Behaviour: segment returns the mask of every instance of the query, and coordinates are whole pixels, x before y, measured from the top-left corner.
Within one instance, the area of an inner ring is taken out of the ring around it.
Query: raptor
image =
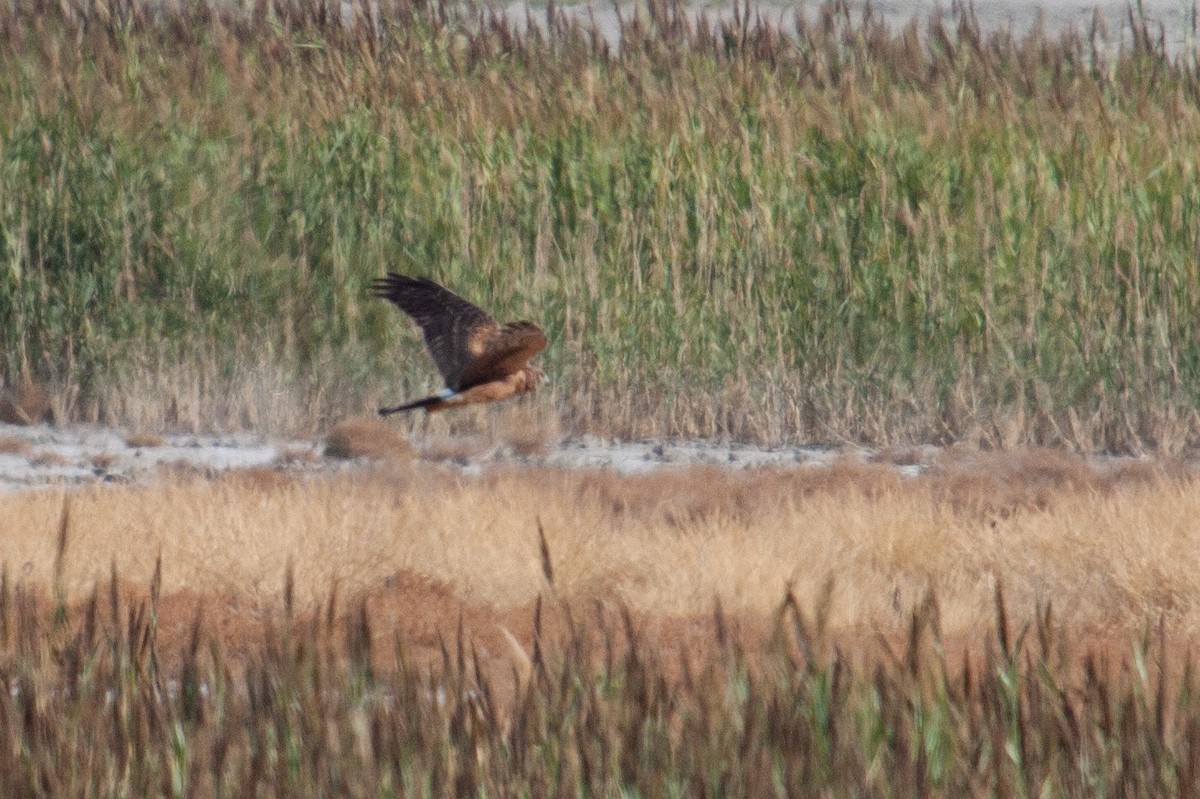
[[[389,300],[412,319],[421,329],[425,343],[446,385],[445,389],[432,396],[379,410],[380,416],[422,408],[430,412],[476,403],[494,402],[536,390],[545,377],[541,370],[528,365],[529,361],[547,346],[547,338],[539,326],[527,321],[501,324],[480,308],[430,279],[390,273],[385,277],[373,280],[371,295]]]

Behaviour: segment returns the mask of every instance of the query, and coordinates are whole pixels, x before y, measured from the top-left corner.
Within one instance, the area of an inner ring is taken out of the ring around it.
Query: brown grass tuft
[[[363,458],[375,460],[392,460],[405,461],[413,459],[413,450],[405,438],[396,428],[381,420],[368,417],[356,417],[339,423],[329,433],[326,440],[325,453],[327,457],[350,459]]]
[[[69,460],[58,453],[47,450],[42,450],[29,455],[29,463],[38,466],[63,466],[68,464]]]
[[[0,437],[0,454],[23,455],[28,453],[32,447],[27,441],[13,436]]]
[[[26,381],[0,395],[0,422],[17,425],[32,425],[52,420],[51,392],[44,384]]]
[[[126,445],[132,448],[152,448],[164,446],[166,444],[166,440],[164,436],[152,433],[140,432],[142,433],[130,433],[125,438]]]
[[[106,471],[111,467],[119,460],[118,456],[113,453],[96,453],[90,459],[90,463],[94,468]]]

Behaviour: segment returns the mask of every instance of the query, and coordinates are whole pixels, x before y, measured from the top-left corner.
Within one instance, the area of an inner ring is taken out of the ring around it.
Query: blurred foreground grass
[[[720,610],[706,623],[712,643],[701,651],[673,647],[643,632],[629,612],[584,613],[538,601],[529,642],[512,641],[511,664],[492,665],[463,631],[439,630],[441,660],[429,666],[415,662],[403,637],[389,638],[352,597],[345,611],[332,599],[317,617],[293,618],[290,608],[254,625],[249,657],[239,657],[196,616],[191,632],[169,652],[161,640],[158,586],[130,600],[114,574],[110,586],[73,613],[6,579],[0,589],[0,778],[13,796],[224,796],[689,797],[834,795],[873,796],[1190,796],[1196,791],[1200,735],[1195,675],[1181,646],[1149,634],[1119,655],[1077,651],[1048,608],[1018,634],[997,591],[994,633],[948,657],[934,600],[913,614],[908,640],[867,646],[867,653],[846,651],[823,632],[821,609],[804,609],[789,594],[766,641],[756,643],[754,656]]]
[[[950,448],[919,477],[903,477],[889,464],[853,461],[785,470],[668,469],[644,475],[514,468],[478,475],[402,458],[337,475],[299,475],[262,467],[215,476],[176,470],[145,484],[33,490],[0,495],[0,783],[13,796],[691,797],[902,796],[1193,796],[1200,778],[1200,715],[1193,655],[1199,629],[1200,485],[1188,464],[1134,459],[1093,461],[1056,450],[974,454]]]
[[[1200,441],[1200,351],[1194,344],[1200,292],[1200,71],[1170,58],[1143,25],[1118,53],[1091,35],[983,35],[969,14],[893,32],[829,5],[794,38],[746,13],[731,23],[694,25],[675,7],[657,3],[622,24],[620,47],[556,16],[546,32],[526,33],[484,12],[438,4],[389,3],[344,25],[326,3],[100,3],[2,5],[0,21],[0,373],[10,386],[29,379],[52,384],[60,416],[136,425],[301,431],[434,383],[434,370],[395,310],[365,296],[367,281],[387,269],[430,274],[505,318],[530,318],[551,331],[546,395],[569,431],[803,441],[1053,443],[1092,449],[1184,448]]]

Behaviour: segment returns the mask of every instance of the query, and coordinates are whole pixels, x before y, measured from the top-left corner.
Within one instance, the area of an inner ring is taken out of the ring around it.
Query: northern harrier
[[[528,361],[547,346],[546,336],[538,326],[526,321],[501,325],[481,309],[427,278],[413,278],[389,272],[387,277],[376,279],[371,286],[371,295],[389,300],[409,316],[422,330],[425,343],[448,387],[436,395],[379,411],[382,415],[422,408],[429,412],[475,403],[493,402],[536,390],[544,376],[541,370],[527,365]]]

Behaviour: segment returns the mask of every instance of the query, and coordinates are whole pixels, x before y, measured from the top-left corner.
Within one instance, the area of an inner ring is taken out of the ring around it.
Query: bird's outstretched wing
[[[422,331],[425,342],[437,367],[448,387],[457,390],[461,388],[463,374],[474,361],[485,353],[502,329],[494,319],[480,308],[427,278],[414,278],[390,272],[386,277],[374,280],[371,287],[371,295],[389,300],[412,318]]]
[[[534,323],[518,322],[501,326],[481,308],[425,277],[408,277],[390,272],[372,283],[371,293],[392,302],[419,325],[433,359],[450,389],[462,391],[479,384],[501,379],[522,369],[527,361],[546,347],[546,335]]]
[[[472,386],[501,379],[524,368],[529,360],[547,347],[547,339],[543,331],[535,324],[528,322],[517,322],[504,325],[489,340],[485,350],[471,361],[460,375],[457,390],[464,390]]]

